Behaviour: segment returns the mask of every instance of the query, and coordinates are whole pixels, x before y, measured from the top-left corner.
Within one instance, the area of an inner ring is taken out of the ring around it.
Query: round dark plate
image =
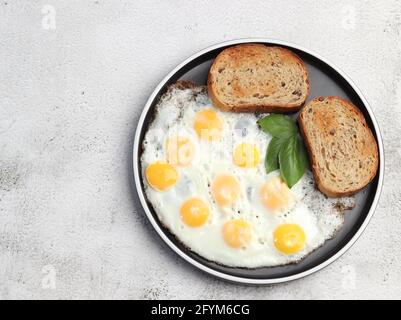
[[[133,163],[135,184],[141,203],[146,214],[153,226],[161,237],[174,251],[191,264],[208,273],[226,280],[250,284],[266,284],[290,281],[313,273],[328,265],[348,250],[361,234],[367,225],[374,211],[378,201],[383,181],[384,165],[384,156],[382,139],[378,125],[370,107],[360,91],[344,73],[323,58],[299,46],[276,40],[262,39],[239,39],[215,45],[195,54],[186,60],[169,73],[160,83],[153,92],[143,110],[137,127],[133,151]],[[380,161],[378,174],[368,187],[356,195],[356,207],[351,210],[345,212],[345,223],[337,235],[297,264],[282,266],[251,269],[228,267],[211,262],[190,251],[167,230],[159,221],[152,207],[145,197],[140,162],[141,143],[153,114],[153,110],[159,99],[169,85],[179,80],[191,80],[199,84],[206,84],[208,71],[213,60],[224,48],[241,43],[262,43],[268,45],[277,45],[291,50],[301,57],[306,64],[308,69],[311,91],[307,102],[317,96],[340,96],[353,102],[363,113],[378,143]]]

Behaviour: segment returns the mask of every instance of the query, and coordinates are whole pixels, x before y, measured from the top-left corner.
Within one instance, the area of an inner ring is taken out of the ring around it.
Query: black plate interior
[[[190,251],[181,243],[164,227],[159,223],[160,227],[169,239],[186,254],[195,260],[208,267],[231,276],[258,279],[272,279],[290,276],[306,271],[322,263],[334,255],[345,246],[358,230],[364,221],[372,204],[377,189],[378,181],[377,176],[372,183],[356,196],[356,208],[345,212],[345,223],[335,238],[331,239],[300,262],[296,264],[284,266],[250,269],[227,267],[209,261]],[[308,53],[291,47],[286,47],[301,57],[307,66],[310,80],[311,92],[308,101],[317,96],[325,96],[336,95],[350,100],[364,113],[366,120],[377,140],[376,134],[370,117],[364,104],[352,87],[338,72],[324,62]],[[222,47],[206,53],[187,64],[174,74],[160,91],[152,103],[152,107],[148,111],[141,135],[142,141],[149,122],[153,115],[153,109],[157,103],[159,98],[165,91],[167,86],[179,80],[192,80],[199,84],[206,84],[208,71],[214,58],[226,47]],[[156,221],[159,221],[150,203],[147,204]]]

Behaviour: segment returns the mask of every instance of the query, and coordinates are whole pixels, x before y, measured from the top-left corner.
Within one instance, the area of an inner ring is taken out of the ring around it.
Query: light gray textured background
[[[189,1],[125,1],[99,0],[33,1],[1,0],[0,5],[0,298],[194,298],[297,299],[334,298],[401,298],[401,201],[400,197],[401,149],[401,5],[400,1]],[[181,260],[162,243],[145,218],[131,185],[130,156],[136,124],[144,103],[158,82],[176,65],[191,54],[214,43],[241,37],[271,37],[299,44],[331,60],[352,78],[368,99],[382,129],[386,154],[385,184],[379,207],[366,231],[354,247],[335,263],[314,275],[291,283],[266,287],[254,287],[228,284],[201,273]],[[54,26],[51,17],[53,9],[56,13]]]

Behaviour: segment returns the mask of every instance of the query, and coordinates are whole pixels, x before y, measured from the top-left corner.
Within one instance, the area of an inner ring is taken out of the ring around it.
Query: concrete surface
[[[47,298],[180,298],[309,299],[324,298],[401,298],[401,201],[400,197],[401,123],[401,1],[395,1],[200,1],[77,1],[33,1],[1,0],[0,6],[0,297],[4,299]],[[265,287],[254,287],[228,284],[201,273],[181,260],[162,243],[145,218],[131,185],[131,150],[136,123],[146,99],[164,75],[189,55],[209,45],[226,40],[248,36],[276,38],[300,44],[327,57],[351,76],[370,102],[382,129],[386,152],[386,180],[379,207],[369,227],[354,247],[334,264],[310,277],[290,283]]]

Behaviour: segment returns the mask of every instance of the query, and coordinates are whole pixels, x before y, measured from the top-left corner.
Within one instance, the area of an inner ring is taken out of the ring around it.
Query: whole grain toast
[[[208,77],[208,93],[214,105],[224,111],[245,112],[277,112],[286,113],[298,111],[305,102],[310,90],[307,69],[304,63],[296,54],[285,48],[254,43],[255,44],[242,44],[227,48],[218,55],[211,66]]]
[[[377,173],[379,160],[377,143],[360,110],[350,102],[339,97],[319,97],[308,103],[302,110],[298,118],[299,126],[309,153],[312,171],[319,190],[328,196],[333,197],[347,196],[358,192],[371,182]]]

